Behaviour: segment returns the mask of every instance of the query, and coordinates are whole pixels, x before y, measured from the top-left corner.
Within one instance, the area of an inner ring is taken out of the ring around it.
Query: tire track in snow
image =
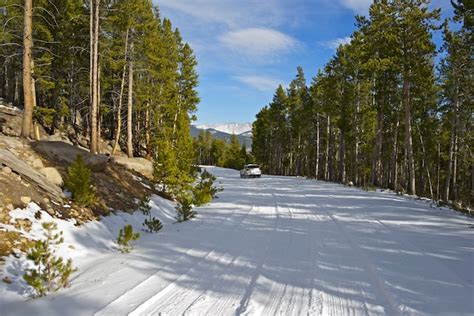
[[[170,313],[186,314],[190,313],[193,308],[197,308],[199,304],[206,301],[206,293],[211,290],[219,281],[224,272],[238,260],[243,252],[245,252],[245,247],[248,245],[243,244],[241,239],[235,238],[231,235],[238,233],[237,227],[232,231],[227,233],[232,241],[233,239],[235,244],[239,249],[236,255],[232,255],[216,253],[214,260],[209,264],[212,268],[217,267],[216,270],[212,271],[212,276],[207,278],[202,282],[191,284],[190,286],[180,287],[174,292],[170,292],[170,295],[161,298],[160,302],[151,309],[144,312],[147,314],[153,314],[156,312],[161,312],[165,314]],[[206,261],[201,261],[194,267],[195,272],[201,270],[201,263],[206,264]],[[173,306],[174,302],[179,302],[179,306]],[[226,248],[232,248],[231,245],[227,243]],[[203,287],[205,290],[199,290],[198,287]],[[204,271],[209,272],[204,265]],[[242,224],[238,226],[241,227],[244,223],[242,221]],[[229,240],[228,236],[225,237]]]
[[[146,287],[147,284],[155,282],[159,279],[158,275],[162,272],[167,270],[178,264],[188,256],[190,256],[195,249],[191,248],[179,256],[177,260],[172,263],[174,264],[169,264],[163,267],[156,269],[154,273],[150,275],[136,284],[131,288],[124,292],[106,305],[97,311],[96,311],[94,315],[108,315],[113,314],[119,311],[123,312],[123,309],[132,305],[127,301],[131,298],[140,297],[139,295],[135,295],[135,292],[141,291],[140,287]],[[233,230],[240,225],[248,216],[254,209],[253,204],[245,214],[240,222],[231,226]],[[211,250],[206,253],[204,257],[203,257],[198,260],[202,260],[208,257],[213,250]],[[226,218],[225,221],[232,222],[232,218]],[[141,290],[146,293],[147,289]],[[235,214],[235,210],[234,212],[231,214]],[[205,230],[201,230],[201,234],[202,232]],[[123,302],[127,302],[125,305]],[[202,226],[202,224],[197,226]],[[109,308],[111,311],[109,312]]]
[[[255,268],[249,283],[248,283],[242,298],[238,306],[235,311],[235,314],[238,315],[244,314],[247,310],[251,299],[252,294],[254,290],[258,279],[262,272],[263,266],[267,258],[268,252],[270,248],[271,242],[273,240],[275,232],[276,231],[279,218],[279,214],[278,207],[276,200],[275,194],[272,192],[275,214],[275,219],[273,227],[272,232],[269,237],[264,251],[262,252],[263,254]]]
[[[216,253],[216,250],[211,250],[205,257],[199,258],[197,262],[195,262],[191,268],[190,268],[179,277],[174,280],[162,290],[146,300],[129,313],[131,315],[135,315],[152,314],[156,311],[159,310],[160,304],[167,300],[167,295],[172,296],[175,294],[172,290],[177,289],[176,292],[182,295],[186,296],[189,289],[185,289],[184,293],[181,293],[179,285],[176,284],[179,282],[185,282],[189,274],[197,270],[199,264],[206,261],[206,259]],[[248,217],[251,212],[248,212],[242,220],[237,224],[232,227],[232,232],[236,231]],[[183,297],[177,297],[178,304],[183,304]],[[213,260],[213,264],[221,258],[217,255]],[[226,231],[223,233],[227,236],[230,232]],[[252,211],[256,208],[253,204]]]
[[[385,311],[384,312],[390,315],[403,315],[403,305],[397,302],[395,298],[388,290],[385,285],[383,280],[378,276],[377,270],[369,260],[368,256],[365,252],[359,245],[354,237],[334,215],[328,210],[324,208],[321,208],[329,217],[335,224],[335,225],[340,232],[355,251],[355,252],[363,264],[366,271],[367,272],[372,284],[376,289],[376,293],[381,296],[381,300],[384,304]]]
[[[347,314],[358,314],[352,305],[356,302],[356,305],[361,305],[363,312],[367,315],[371,315],[377,312],[370,312],[370,308],[367,304],[367,300],[369,296],[359,284],[358,289],[360,296],[366,299],[362,302],[345,299],[328,294],[321,290],[314,289],[315,283],[313,278],[312,283],[312,290],[316,291],[316,297],[311,293],[308,312],[308,315],[324,315],[328,314],[332,315]],[[321,277],[325,272],[318,266],[320,251],[328,247],[323,240],[316,234],[316,230],[312,230],[314,236],[313,239],[318,241],[318,256],[314,255],[313,272],[314,277]],[[314,201],[314,196],[304,194],[303,197],[313,202],[315,209],[311,212],[312,216],[316,218],[317,222],[326,222],[325,218],[317,212],[321,210],[326,216],[330,218],[329,213],[318,204],[319,200]],[[339,282],[333,282],[333,286],[337,289],[336,293],[344,293],[345,289],[340,286]],[[344,270],[337,262],[338,270]],[[319,270],[320,276],[315,274]],[[336,224],[333,219],[332,221],[335,226]],[[357,309],[358,312],[361,309]]]
[[[288,315],[295,314],[288,310],[288,309],[292,307],[291,300],[293,302],[295,286],[273,281],[269,292],[267,296],[268,298],[265,303],[262,313],[267,315],[271,314],[274,315],[278,314],[283,315]],[[282,238],[286,244],[286,247],[283,247],[281,242],[277,243],[281,253],[288,254],[291,247],[293,245],[295,233],[291,232],[294,215],[292,209],[289,207],[282,208],[286,210],[289,216],[288,221],[288,225],[282,229],[283,232],[286,228],[289,232],[289,238]],[[282,209],[277,199],[278,194],[273,194],[275,198],[275,202],[279,209]],[[267,268],[264,263],[263,269]],[[278,229],[275,233],[279,233]],[[276,259],[280,261],[280,258]],[[296,260],[292,260],[293,263]]]
[[[239,279],[242,275],[245,268],[252,269],[251,265],[245,259],[244,253],[248,253],[249,249],[255,241],[252,235],[248,235],[235,241],[240,248],[239,253],[226,263],[222,270],[219,274],[215,275],[210,279],[208,279],[209,283],[209,287],[199,293],[189,305],[186,309],[183,314],[193,314],[194,309],[198,315],[203,313],[200,309],[204,308],[203,305],[213,305],[208,312],[203,314],[225,314],[223,311],[218,312],[220,308],[224,308],[229,307],[230,303],[234,297],[228,286],[221,290],[227,291],[231,294],[226,296],[217,298],[217,302],[206,302],[206,299],[208,292],[213,291],[219,294],[218,288],[226,275],[233,275],[232,280],[224,280],[227,281],[233,281]],[[250,238],[246,243],[245,237]],[[213,306],[217,303],[221,307]]]

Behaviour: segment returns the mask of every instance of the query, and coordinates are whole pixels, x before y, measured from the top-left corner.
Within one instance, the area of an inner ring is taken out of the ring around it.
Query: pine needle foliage
[[[47,222],[42,224],[44,231],[44,239],[36,242],[27,255],[27,258],[33,262],[35,267],[26,271],[22,278],[36,291],[35,296],[39,297],[44,296],[49,292],[54,292],[69,285],[69,278],[71,274],[77,270],[73,267],[71,258],[64,262],[63,258],[55,256],[54,247],[64,242],[63,241],[62,232],[56,233],[57,228],[57,224],[53,222]]]
[[[133,227],[129,224],[127,225],[126,225],[119,231],[119,235],[117,239],[117,243],[119,246],[120,251],[123,253],[129,253],[133,248],[131,244],[131,241],[137,241],[140,236],[140,234],[133,231]]]
[[[159,231],[163,227],[161,222],[158,218],[154,217],[152,217],[151,212],[150,199],[147,195],[140,200],[139,204],[139,208],[143,215],[148,216],[144,221],[142,225],[144,226],[144,230],[147,232],[151,233],[155,233]]]
[[[205,170],[201,173],[199,182],[194,186],[193,191],[194,198],[193,201],[193,205],[200,206],[211,202],[218,192],[222,190],[214,186],[214,183],[216,179],[212,174]]]
[[[176,206],[177,216],[176,218],[178,222],[182,222],[187,221],[195,217],[197,214],[196,212],[192,210],[193,206],[192,201],[192,197],[186,194],[184,194],[179,198],[178,199],[178,205]]]
[[[77,155],[76,158],[69,168],[67,177],[65,181],[64,187],[69,190],[72,194],[72,198],[74,202],[81,206],[87,206],[92,204],[95,202],[96,198],[94,189],[91,183],[91,171],[85,164],[82,155]]]

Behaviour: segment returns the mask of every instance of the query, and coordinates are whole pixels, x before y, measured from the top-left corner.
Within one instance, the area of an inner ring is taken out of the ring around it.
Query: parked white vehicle
[[[262,172],[258,164],[248,164],[243,166],[245,167],[241,170],[240,169],[240,174],[241,178],[256,177],[261,177]]]

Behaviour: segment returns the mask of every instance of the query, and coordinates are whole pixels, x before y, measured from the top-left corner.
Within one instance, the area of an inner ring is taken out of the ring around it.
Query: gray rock
[[[38,142],[35,142],[32,146],[36,151],[42,155],[47,157],[52,160],[57,160],[65,162],[70,164],[76,159],[77,155],[82,155],[85,163],[92,171],[97,172],[101,172],[105,170],[109,161],[110,157],[103,155],[98,155],[92,154],[87,151],[64,142],[46,141],[42,141]]]
[[[54,184],[58,186],[62,186],[63,182],[62,176],[61,175],[56,168],[52,167],[47,167],[39,170],[41,174],[43,174],[49,182]]]
[[[116,157],[116,156],[112,158],[113,162],[119,165],[126,167],[127,169],[136,171],[147,177],[152,177],[153,175],[153,163],[150,161],[144,158],[136,158],[120,157]]]

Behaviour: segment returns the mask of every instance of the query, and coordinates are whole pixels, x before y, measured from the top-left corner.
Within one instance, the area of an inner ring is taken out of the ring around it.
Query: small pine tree
[[[72,194],[72,199],[78,204],[82,206],[86,206],[90,205],[94,203],[96,198],[94,189],[91,183],[91,171],[85,164],[82,155],[77,155],[76,158],[68,170],[68,175],[65,181],[64,187],[69,190]]]
[[[145,231],[150,233],[157,232],[162,228],[162,224],[160,220],[155,217],[152,217],[151,212],[150,199],[147,195],[140,200],[139,204],[139,208],[143,215],[147,216],[150,218],[144,220],[143,224],[144,228]]]
[[[188,195],[185,194],[178,198],[178,204],[176,208],[177,213],[177,217],[176,218],[178,222],[183,222],[195,217],[197,214],[196,212],[192,210],[192,198]]]
[[[119,231],[119,235],[117,239],[117,243],[119,246],[121,252],[124,253],[129,253],[133,248],[130,243],[131,241],[135,241],[136,240],[140,237],[140,233],[134,233],[133,228],[129,223],[128,225],[126,225]]]
[[[149,205],[150,201],[150,200],[149,196],[144,196],[139,202],[139,209],[145,216],[149,216],[151,212],[151,206]]]
[[[194,197],[193,202],[196,206],[200,206],[208,203],[212,201],[218,191],[223,190],[217,188],[213,185],[216,179],[217,178],[205,170],[201,173],[200,180],[193,189],[193,193]]]
[[[73,268],[71,259],[65,261],[60,257],[56,257],[53,248],[63,242],[62,232],[58,233],[53,232],[57,229],[57,224],[53,222],[48,222],[42,224],[44,231],[45,240],[38,240],[28,253],[27,258],[33,262],[35,266],[34,270],[29,268],[23,276],[23,278],[29,285],[33,287],[36,292],[36,296],[45,296],[48,292],[57,291],[61,288],[68,286],[69,278],[72,273],[78,269]]]

